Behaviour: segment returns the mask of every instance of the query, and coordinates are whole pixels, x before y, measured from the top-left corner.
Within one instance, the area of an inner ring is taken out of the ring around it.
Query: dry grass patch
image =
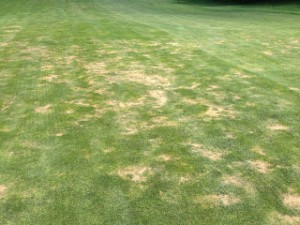
[[[242,185],[242,181],[236,177],[235,176],[231,176],[225,175],[223,178],[223,183],[227,185],[233,185],[239,187],[243,186]]]
[[[288,207],[296,210],[300,210],[300,195],[298,194],[285,194],[283,197],[283,203]]]
[[[7,186],[3,185],[0,185],[0,197],[4,194],[7,189]]]
[[[188,144],[192,146],[192,152],[201,154],[204,157],[209,159],[213,161],[217,161],[222,159],[222,158],[226,153],[227,152],[223,152],[213,151],[205,149],[203,145],[202,144],[194,143],[190,143]]]
[[[218,195],[212,194],[214,195],[201,195],[196,197],[195,199],[195,203],[197,203],[201,205],[202,207],[221,206],[228,206],[239,203],[241,201],[240,198],[237,197],[232,195],[222,194]]]
[[[57,76],[59,75],[51,74],[46,76],[40,79],[43,80],[44,80],[48,82],[51,82],[59,77]]]
[[[251,152],[252,151],[259,154],[263,156],[267,155],[266,154],[262,148],[258,146],[253,146],[255,147],[251,148]]]
[[[173,159],[174,158],[170,155],[164,154],[160,155],[157,157],[157,160],[162,161],[169,161]]]
[[[269,129],[273,131],[287,131],[289,128],[286,126],[279,124],[276,124],[269,126]]]
[[[168,99],[164,91],[160,90],[151,90],[153,91],[149,91],[149,94],[151,98],[155,99],[155,103],[153,107],[155,108],[159,108],[163,106],[167,103]]]
[[[232,107],[227,107],[212,105],[208,105],[208,108],[206,112],[205,111],[205,115],[211,119],[221,119],[221,117],[228,117],[233,119],[237,117],[236,116],[237,113],[230,108]]]
[[[118,169],[117,173],[122,179],[129,180],[135,182],[145,182],[149,176],[153,173],[151,168],[146,166],[129,166],[127,167]]]
[[[44,113],[42,114],[47,113],[48,113],[52,110],[49,109],[53,106],[50,104],[46,104],[48,105],[37,107],[35,110],[35,112],[40,113]]]
[[[255,160],[257,161],[249,161],[250,165],[257,171],[258,171],[259,173],[266,174],[270,171],[269,167],[272,166],[268,163],[260,160]]]
[[[91,63],[87,64],[84,66],[88,73],[90,74],[99,75],[103,75],[107,73],[108,72],[106,68],[106,64],[102,62],[93,62],[95,63]]]
[[[300,216],[296,216],[284,215],[277,212],[271,212],[269,216],[269,222],[270,220],[271,224],[278,225],[295,225],[300,224]]]
[[[238,71],[234,73],[235,76],[242,79],[248,79],[252,77],[250,76],[245,74],[239,71]]]

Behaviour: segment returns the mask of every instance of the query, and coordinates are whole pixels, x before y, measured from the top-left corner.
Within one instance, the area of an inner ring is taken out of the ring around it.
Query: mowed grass
[[[0,225],[99,225],[135,225],[266,224],[300,224],[300,20],[299,5],[272,6],[231,6],[177,3],[169,0],[2,0],[0,4],[0,202]]]

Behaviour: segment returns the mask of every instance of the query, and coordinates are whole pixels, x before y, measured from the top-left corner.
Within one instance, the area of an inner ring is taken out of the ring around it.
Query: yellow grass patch
[[[283,197],[283,202],[286,206],[296,210],[300,210],[300,195],[298,194],[285,194]]]

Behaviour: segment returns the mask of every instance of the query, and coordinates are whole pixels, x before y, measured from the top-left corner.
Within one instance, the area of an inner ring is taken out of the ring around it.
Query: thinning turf
[[[0,8],[0,224],[7,225],[127,224],[131,225],[202,224],[300,224],[300,219],[300,76],[300,21],[299,5],[272,6],[231,6],[180,4],[166,0],[102,0],[1,0]]]

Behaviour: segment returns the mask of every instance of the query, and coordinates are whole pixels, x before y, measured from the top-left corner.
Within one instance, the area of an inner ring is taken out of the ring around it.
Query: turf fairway
[[[300,224],[300,5],[277,5],[233,6],[179,3],[166,0],[1,0],[0,5],[0,225],[210,225],[226,224],[235,225]]]

